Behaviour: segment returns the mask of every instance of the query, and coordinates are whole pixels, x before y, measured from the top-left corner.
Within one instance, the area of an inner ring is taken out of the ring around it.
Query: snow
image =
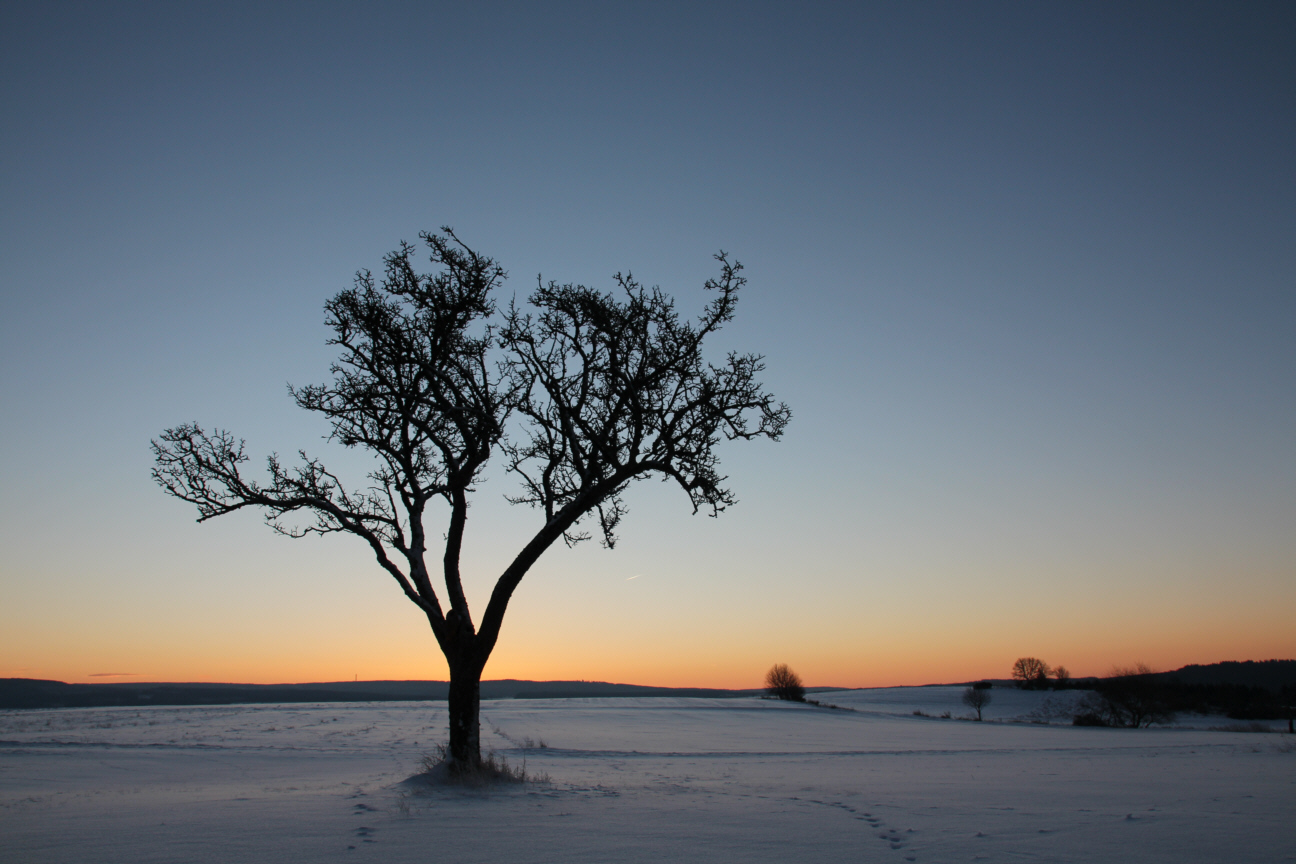
[[[997,689],[983,724],[939,717],[968,715],[956,686],[833,692],[815,697],[850,711],[749,699],[630,698],[484,701],[483,744],[550,781],[488,790],[419,789],[403,783],[446,730],[444,702],[0,711],[0,860],[7,862],[360,862],[846,861],[857,862],[1080,861],[1296,861],[1296,751],[1290,735],[1210,731],[1222,718],[1195,718],[1189,726],[1143,730],[1092,729],[1029,721],[1052,695]]]

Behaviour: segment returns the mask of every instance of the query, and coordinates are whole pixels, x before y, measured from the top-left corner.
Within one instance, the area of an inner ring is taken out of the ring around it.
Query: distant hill
[[[1272,659],[1260,661],[1226,661],[1205,665],[1193,664],[1171,671],[1153,673],[1147,677],[1167,684],[1254,687],[1278,692],[1284,688],[1296,688],[1296,659]],[[1089,676],[1071,679],[1071,686],[1082,689],[1089,689],[1106,676]],[[990,681],[997,687],[1015,687],[1020,683],[1012,679],[985,679]]]
[[[1177,683],[1189,685],[1233,685],[1278,690],[1288,687],[1296,687],[1296,659],[1272,659],[1261,661],[1228,661],[1205,665],[1192,664],[1173,671],[1158,673],[1155,677],[1168,683]]]
[[[50,680],[14,678],[0,680],[0,709],[136,706],[396,701],[446,701],[449,683],[436,681],[380,681],[266,685],[206,683],[138,683],[71,684]],[[669,688],[587,681],[531,681],[507,679],[481,682],[481,699],[629,697],[688,697],[727,698],[756,696],[764,691],[697,688]],[[836,688],[808,688],[812,693]]]
[[[157,683],[129,682],[86,684],[71,684],[53,680],[10,678],[0,680],[0,709],[22,709],[164,705],[168,706],[291,703],[405,701],[445,701],[448,694],[447,681],[380,681],[295,684]],[[674,697],[733,698],[762,695],[761,689],[674,688],[586,681],[537,681],[506,679],[481,682],[481,699],[603,698],[614,697]],[[1296,659],[1257,661],[1228,661],[1206,665],[1192,665],[1153,676],[1169,684],[1192,686],[1260,688],[1276,693],[1287,688],[1296,689]],[[827,692],[842,688],[811,687],[808,693]],[[1091,687],[1093,679],[1079,679],[1074,684]],[[1011,681],[995,681],[998,686],[1011,686]]]

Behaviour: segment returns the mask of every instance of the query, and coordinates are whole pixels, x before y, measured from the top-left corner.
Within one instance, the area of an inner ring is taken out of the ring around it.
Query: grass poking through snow
[[[545,774],[528,774],[525,759],[520,767],[511,766],[505,758],[491,750],[483,754],[480,762],[475,765],[460,764],[452,760],[447,744],[436,744],[433,752],[425,755],[421,761],[421,770],[418,776],[431,785],[450,785],[477,788],[499,785],[549,782],[549,776]]]

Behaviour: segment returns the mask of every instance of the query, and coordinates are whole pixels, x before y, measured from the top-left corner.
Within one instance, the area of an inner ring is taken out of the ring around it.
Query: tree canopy
[[[1051,670],[1045,662],[1033,657],[1023,657],[1016,660],[1012,669],[1012,676],[1017,682],[1019,687],[1026,689],[1035,689],[1045,687]]]

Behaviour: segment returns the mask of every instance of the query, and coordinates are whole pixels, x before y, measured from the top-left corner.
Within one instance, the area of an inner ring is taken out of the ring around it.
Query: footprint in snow
[[[843,810],[851,814],[853,818],[868,823],[871,828],[878,829],[883,827],[881,819],[868,812],[860,811],[842,802],[829,802],[813,799],[806,799],[811,803]],[[906,837],[893,828],[888,828],[875,836],[888,843],[893,851],[905,848],[907,841]],[[907,829],[906,834],[914,834],[914,829]],[[913,861],[914,857],[906,856],[906,860]]]

